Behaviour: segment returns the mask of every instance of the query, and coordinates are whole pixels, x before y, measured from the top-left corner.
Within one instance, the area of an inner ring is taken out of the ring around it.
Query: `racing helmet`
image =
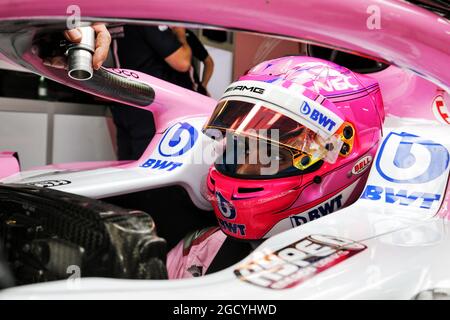
[[[208,172],[205,194],[212,204],[222,231],[229,236],[240,239],[256,240],[268,237],[327,215],[352,203],[359,197],[367,179],[370,167],[380,141],[384,112],[382,99],[377,81],[366,75],[358,74],[331,62],[312,57],[290,56],[263,62],[254,67],[227,88],[203,130],[206,135],[222,142],[223,151]]]

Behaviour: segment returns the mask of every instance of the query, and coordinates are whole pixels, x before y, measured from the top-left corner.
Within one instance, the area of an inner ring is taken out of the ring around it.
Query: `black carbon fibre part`
[[[155,97],[155,91],[147,84],[118,75],[103,68],[99,68],[101,69],[94,71],[93,76],[90,80],[82,82],[78,84],[81,88],[90,90],[91,91],[95,91],[109,97],[113,97],[118,100],[141,106],[147,106],[151,104]]]
[[[0,53],[32,72],[38,74],[67,86],[99,96],[105,97],[121,103],[145,107],[153,103],[155,96],[155,91],[150,85],[121,75],[117,73],[101,68],[93,72],[93,76],[90,80],[82,81],[74,80],[68,76],[67,70],[45,65],[43,62],[53,57],[64,57],[65,47],[65,39],[62,32],[65,28],[64,24],[60,22],[52,22],[42,23],[35,25],[30,25],[30,21],[19,21],[13,24],[6,22],[0,21]]]
[[[82,277],[89,277],[93,276],[138,279],[167,279],[167,272],[165,267],[166,245],[165,240],[157,236],[152,218],[143,211],[129,211],[101,201],[46,188],[24,185],[0,185],[0,239],[4,244],[6,257],[18,284],[63,279],[71,275],[74,266],[79,268]]]

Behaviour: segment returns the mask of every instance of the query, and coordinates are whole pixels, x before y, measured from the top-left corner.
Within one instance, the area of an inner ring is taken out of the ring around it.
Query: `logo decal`
[[[226,220],[232,220],[236,218],[237,215],[236,210],[232,203],[227,200],[221,193],[217,191],[216,193],[217,205],[219,210],[221,214],[225,220],[219,218],[218,219],[219,224],[221,228],[224,232],[228,232],[237,235],[246,236],[245,224],[240,224],[234,223]]]
[[[234,223],[220,219],[218,219],[219,224],[222,229],[224,232],[228,232],[237,235],[245,236],[246,234],[245,226],[244,224],[240,224]]]
[[[322,127],[326,129],[327,131],[332,132],[333,128],[336,126],[336,122],[319,111],[313,108],[305,101],[303,101],[300,107],[300,112],[308,118],[312,120],[313,122],[317,123]]]
[[[342,201],[342,193],[329,200],[321,204],[306,212],[307,213],[302,213],[298,215],[292,216],[290,218],[293,227],[296,227],[329,214],[334,212],[341,208],[343,204]]]
[[[432,110],[437,120],[442,123],[446,124],[450,124],[450,114],[448,109],[445,103],[444,99],[442,95],[438,95],[434,100],[432,104]]]
[[[431,193],[419,192],[412,192],[408,193],[408,190],[401,189],[397,191],[394,188],[377,186],[373,185],[367,185],[362,195],[361,194],[361,199],[376,200],[382,199],[383,192],[385,195],[384,199],[386,203],[390,203],[392,204],[397,203],[401,205],[406,206],[414,205],[424,209],[430,209],[435,201],[437,201],[440,199],[440,195]]]
[[[198,277],[203,275],[203,266],[193,265],[186,270],[194,277]]]
[[[316,92],[323,90],[327,92],[331,92],[347,90],[356,90],[362,87],[360,85],[352,76],[347,76],[340,71],[320,62],[308,62],[306,63],[302,63],[299,67],[295,67],[296,71],[291,72],[287,80],[292,80],[295,82],[304,86],[308,86],[308,84],[313,84]]]
[[[305,115],[309,115],[311,111],[311,107],[309,105],[306,101],[304,101],[301,106],[300,108],[300,112]]]
[[[259,94],[263,94],[265,90],[264,88],[256,87],[254,86],[248,87],[244,85],[240,85],[236,86],[232,86],[226,89],[225,92],[234,91],[236,90],[241,91],[248,91]]]
[[[239,266],[234,273],[239,279],[248,283],[270,289],[284,289],[291,288],[334,266],[339,263],[366,249],[365,245],[354,241],[332,236],[318,235],[311,235],[288,246],[274,252],[257,252],[253,254],[253,259]]]
[[[446,177],[448,171],[450,156],[446,147],[440,143],[405,132],[390,132],[383,141],[375,161],[376,170],[373,170],[365,189],[361,195],[361,199],[377,201],[383,205],[388,204],[400,206],[406,206],[411,213],[418,209],[432,210],[439,205],[442,195],[442,191],[447,182]]]
[[[376,166],[377,170],[382,177],[388,181],[396,183],[417,184],[425,183],[435,179],[445,172],[449,164],[449,153],[444,146],[431,140],[427,140],[417,136],[404,132],[400,133],[391,132],[382,143],[376,162]],[[383,152],[386,147],[390,150],[396,150],[396,152]]]
[[[182,163],[178,162],[169,161],[156,159],[149,159],[139,167],[146,168],[162,170],[171,171],[178,167],[182,167]]]
[[[220,192],[216,192],[216,194],[217,204],[220,212],[224,218],[231,220],[235,218],[236,216],[236,211],[233,205],[228,201],[223,196]]]
[[[112,71],[118,74],[124,75],[124,76],[128,77],[132,77],[136,79],[139,79],[139,75],[136,73],[130,70],[114,68]]]
[[[352,169],[352,173],[355,175],[358,175],[365,171],[368,167],[369,168],[372,162],[372,156],[368,155],[358,160],[357,162]]]
[[[198,133],[196,129],[187,122],[178,123],[171,127],[167,131],[161,140],[159,144],[158,149],[160,155],[166,157],[171,157],[180,156],[184,154],[191,149],[194,145],[198,137]]]
[[[65,180],[46,180],[44,181],[40,181],[28,183],[25,183],[28,185],[46,188],[56,187],[66,185],[71,184],[71,181]]]

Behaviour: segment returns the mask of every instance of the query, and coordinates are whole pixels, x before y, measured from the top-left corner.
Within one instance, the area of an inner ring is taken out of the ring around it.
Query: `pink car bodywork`
[[[0,152],[0,178],[9,176],[20,171],[20,167],[19,163],[17,159],[14,155],[15,153],[11,151],[2,151],[4,152]]]
[[[380,3],[373,7],[373,2],[356,0],[337,2],[328,0],[316,1],[311,5],[309,1],[285,1],[281,4],[274,2],[255,1],[243,2],[235,0],[219,0],[204,6],[204,2],[196,0],[189,1],[189,6],[184,2],[175,0],[159,1],[131,1],[125,8],[122,1],[91,1],[81,0],[77,2],[82,18],[108,21],[117,17],[125,17],[129,19],[163,21],[180,21],[196,25],[211,25],[303,39],[314,43],[328,43],[337,48],[343,48],[386,60],[426,78],[439,85],[442,89],[436,88],[416,76],[391,67],[375,76],[382,87],[387,112],[396,115],[435,119],[430,109],[430,101],[449,87],[450,77],[446,69],[449,56],[448,36],[449,26],[446,20],[414,5],[393,0]],[[18,0],[16,1],[0,1],[0,19],[5,20],[36,19],[66,19],[72,12],[67,10],[73,3],[67,0],[55,2],[49,1]],[[168,121],[188,109],[194,114],[195,106],[187,105],[183,108],[177,108],[165,117],[158,117],[160,122]],[[378,29],[370,27],[370,19],[379,11],[380,25]],[[172,102],[173,94],[164,96],[164,89],[157,95],[167,104]],[[169,85],[171,91],[189,95],[186,91],[173,88]],[[191,99],[187,98],[182,100],[189,105]],[[157,80],[152,79],[151,84],[158,85]],[[153,112],[157,108],[157,103],[152,105]],[[194,100],[200,99],[197,95]]]
[[[121,0],[107,1],[98,1],[78,0],[77,5],[80,9],[81,17],[87,19],[106,20],[110,18],[125,17],[129,19],[162,21],[185,22],[195,25],[211,25],[240,30],[252,31],[308,40],[313,42],[331,44],[335,47],[358,52],[390,61],[403,68],[411,70],[448,89],[450,76],[445,68],[449,53],[448,40],[449,25],[446,20],[421,8],[403,1],[390,0],[377,3],[367,0],[353,0],[338,2],[332,0],[308,1],[300,1],[290,0],[280,3],[276,1],[260,1],[218,0],[205,5],[204,1],[194,0],[187,2],[177,0],[151,1],[133,0],[128,2],[126,7]],[[71,12],[73,1],[67,0],[55,1],[16,0],[18,1],[1,1],[0,19],[21,19],[41,18],[49,19],[56,18],[65,19]],[[378,12],[380,20],[379,26],[371,26],[371,18],[375,18]]]
[[[449,96],[444,90],[449,88],[450,78],[446,68],[450,56],[448,41],[449,24],[445,19],[405,2],[385,1],[374,6],[372,1],[352,0],[338,3],[329,0],[315,1],[313,6],[307,1],[285,1],[281,4],[276,2],[219,0],[204,6],[203,2],[194,0],[187,3],[174,0],[160,1],[131,1],[125,8],[120,1],[96,2],[81,0],[76,2],[81,11],[81,17],[87,20],[112,21],[118,16],[136,20],[171,21],[180,21],[193,25],[211,25],[302,39],[312,43],[328,43],[335,47],[382,59],[396,65],[371,75],[380,83],[386,114],[401,117],[448,121],[448,111],[446,105]],[[147,106],[138,106],[152,111],[155,116],[157,135],[139,161],[126,163],[110,162],[91,164],[70,164],[46,166],[58,170],[84,170],[105,167],[136,167],[153,152],[159,139],[166,128],[187,116],[209,116],[216,101],[136,71],[132,74],[114,69],[110,71],[132,79],[151,84],[156,93],[154,102]],[[17,1],[0,1],[0,19],[4,21],[11,20],[64,20],[72,13],[69,9],[73,2],[65,0],[56,2],[48,1],[17,0]],[[18,167],[12,167],[5,164],[0,167],[0,177],[5,177],[19,171]],[[36,71],[58,77],[58,72],[42,65]],[[380,23],[378,27],[370,26],[370,20],[379,13]],[[28,60],[39,59],[28,53]],[[178,10],[181,4],[184,10]]]
[[[274,2],[252,1],[245,3],[235,0],[221,0],[210,3],[205,7],[203,1],[193,0],[188,4],[176,0],[158,1],[132,1],[124,8],[122,1],[110,1],[106,2],[81,0],[77,2],[82,18],[108,21],[117,17],[125,17],[138,20],[171,21],[180,21],[196,25],[211,25],[303,39],[311,42],[332,44],[335,48],[343,48],[386,60],[422,76],[438,84],[444,89],[448,88],[450,77],[446,71],[446,63],[449,57],[448,36],[449,26],[446,20],[414,5],[392,0],[381,3],[375,8],[372,1],[352,0],[338,3],[329,0],[315,1],[312,7],[308,1],[285,1],[281,4]],[[48,1],[19,0],[15,1],[0,1],[0,20],[41,19],[65,19],[70,15],[71,1],[65,0],[56,2]],[[382,86],[388,87],[392,92],[392,84],[404,84],[400,87],[395,85],[399,93],[391,95],[397,98],[409,93],[420,95],[421,87],[426,87],[427,83],[413,79],[415,83],[413,87],[407,86],[405,79],[411,79],[413,75],[405,75],[402,71],[391,70],[392,74],[385,84],[379,79]],[[370,27],[370,18],[379,11],[380,24],[379,29]],[[423,118],[433,118],[426,108],[422,107],[413,115]],[[399,107],[399,114],[412,107],[403,103]],[[395,21],[406,21],[409,28]],[[380,78],[386,77],[380,72]],[[178,10],[181,5],[184,10]]]
[[[445,104],[450,96],[444,91],[450,88],[450,76],[448,69],[450,50],[448,39],[450,27],[445,19],[405,2],[390,0],[377,3],[367,0],[334,1],[330,0],[308,1],[257,1],[219,0],[209,3],[206,7],[204,1],[194,0],[188,1],[170,0],[150,1],[130,0],[125,8],[122,1],[95,1],[77,0],[82,16],[89,20],[107,21],[116,17],[125,17],[129,19],[169,22],[186,22],[196,25],[211,25],[240,30],[264,33],[302,39],[315,43],[328,43],[337,48],[379,58],[396,65],[370,75],[379,81],[383,97],[386,115],[448,122],[448,110]],[[146,75],[139,74],[139,81],[150,83],[156,92],[155,102],[146,107],[154,112],[157,126],[157,135],[139,161],[128,163],[111,162],[92,164],[76,164],[54,165],[46,168],[69,170],[82,170],[118,166],[125,168],[134,167],[152,154],[164,130],[189,115],[208,116],[215,105],[214,101]],[[67,10],[73,0],[49,1],[16,0],[18,1],[0,1],[0,20],[65,19]],[[10,155],[0,155],[0,178],[19,172],[19,168]],[[381,28],[370,29],[367,24],[373,12],[380,12]],[[450,199],[450,186],[439,213],[443,217],[448,217],[447,206]],[[177,268],[169,266],[170,277],[185,277],[181,267]],[[172,254],[180,253],[182,248],[178,246]],[[41,72],[48,74],[48,69],[43,66]],[[211,257],[211,253],[207,251],[205,258]],[[219,241],[214,250],[221,246]]]
[[[373,5],[372,1],[353,0],[342,2],[328,0],[314,1],[314,6],[308,1],[284,1],[283,3],[259,1],[244,2],[235,0],[218,0],[205,6],[203,1],[193,0],[188,3],[176,0],[154,1],[144,1],[132,0],[125,8],[122,1],[94,1],[80,0],[76,2],[82,17],[87,20],[112,21],[117,17],[139,20],[168,21],[181,21],[194,25],[211,25],[240,30],[252,31],[302,39],[314,43],[328,43],[335,47],[357,52],[382,59],[405,69],[401,70],[393,66],[372,75],[379,81],[384,99],[386,113],[396,116],[429,119],[436,119],[433,104],[437,97],[442,96],[444,101],[443,107],[438,107],[441,117],[446,120],[447,112],[445,101],[449,97],[443,90],[449,88],[450,76],[447,71],[450,52],[448,41],[449,23],[444,19],[412,4],[391,0]],[[157,130],[159,134],[172,123],[186,116],[208,115],[216,102],[212,100],[146,75],[138,73],[140,81],[151,83],[157,93],[155,100],[149,107],[155,115]],[[73,1],[65,0],[56,2],[50,1],[17,0],[15,1],[0,1],[0,17],[1,21],[14,20],[64,20],[72,13],[70,9]],[[0,178],[11,174],[11,170],[1,165]],[[73,170],[85,169],[85,165],[73,164],[64,167]],[[371,26],[370,22],[377,14],[380,22],[378,26]],[[155,145],[150,144],[142,159],[152,153]],[[42,65],[42,70],[36,70],[49,74],[48,68]],[[123,165],[136,166],[140,161]],[[107,166],[123,164],[104,163]],[[428,80],[440,86],[433,85]]]

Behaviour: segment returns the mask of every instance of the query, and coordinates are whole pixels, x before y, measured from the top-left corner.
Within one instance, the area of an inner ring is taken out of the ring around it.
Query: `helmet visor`
[[[326,139],[304,125],[291,118],[287,115],[280,112],[274,108],[267,102],[258,102],[234,100],[222,100],[217,105],[209,121],[204,128],[204,133],[210,136],[213,129],[219,130],[224,133],[261,140],[271,145],[283,149],[282,153],[285,158],[287,154],[291,155],[293,166],[298,169],[303,170],[309,167],[318,161],[323,160],[331,163],[335,162],[342,144],[341,138],[337,135],[333,135]]]

